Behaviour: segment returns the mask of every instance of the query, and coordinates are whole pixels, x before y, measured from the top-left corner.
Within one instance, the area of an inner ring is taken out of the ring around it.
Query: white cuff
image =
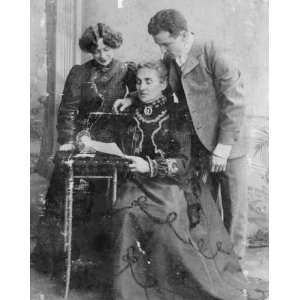
[[[222,144],[218,143],[220,144],[217,144],[216,148],[214,149],[213,154],[214,155],[227,159],[228,158],[230,154],[232,149],[232,145],[228,145]]]

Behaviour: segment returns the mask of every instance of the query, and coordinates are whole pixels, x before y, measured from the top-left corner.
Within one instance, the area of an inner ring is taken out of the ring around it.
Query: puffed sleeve
[[[75,121],[80,101],[81,93],[81,80],[82,68],[78,65],[73,66],[68,75],[65,83],[61,103],[58,110],[57,122],[58,140],[58,144],[63,144],[73,142],[75,138],[75,134],[76,126]]]
[[[126,63],[127,67],[127,72],[124,79],[126,86],[128,87],[129,93],[136,91],[136,69],[137,71],[136,64],[133,62],[128,62]]]
[[[191,135],[189,127],[187,124],[181,124],[179,128],[174,128],[169,143],[169,150],[165,158],[153,159],[147,158],[149,163],[150,171],[150,177],[170,177],[179,180],[185,176],[189,170],[191,158]]]

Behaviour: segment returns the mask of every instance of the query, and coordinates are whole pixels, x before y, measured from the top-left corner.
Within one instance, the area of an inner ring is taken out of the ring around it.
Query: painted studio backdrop
[[[268,2],[264,0],[153,0],[126,0],[122,1],[112,0],[31,0],[31,163],[31,199],[32,229],[34,229],[38,215],[38,210],[42,205],[48,182],[47,177],[49,172],[47,160],[56,149],[55,137],[56,109],[60,102],[64,81],[72,65],[86,61],[90,58],[81,52],[78,46],[78,40],[84,28],[92,24],[99,22],[107,23],[123,33],[124,41],[123,45],[117,53],[118,57],[125,61],[130,60],[136,61],[160,56],[159,48],[155,45],[147,31],[147,26],[149,19],[154,13],[163,8],[174,8],[179,10],[187,17],[191,30],[202,40],[216,40],[231,51],[236,57],[244,78],[248,120],[250,129],[249,137],[251,144],[251,150],[249,154],[249,185],[248,189],[249,205],[249,243],[254,246],[268,243]]]

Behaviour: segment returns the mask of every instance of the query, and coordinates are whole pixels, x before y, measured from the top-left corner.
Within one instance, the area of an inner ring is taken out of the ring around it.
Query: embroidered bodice
[[[163,96],[150,104],[139,103],[133,115],[133,121],[128,127],[123,139],[123,144],[125,153],[131,155],[140,156],[149,161],[151,177],[157,176],[175,176],[186,173],[190,159],[190,145],[191,140],[189,127],[184,123],[179,124],[169,111],[167,99]]]
[[[133,154],[136,155],[144,156],[144,157],[148,156],[152,158],[161,157],[159,158],[164,158],[167,150],[165,146],[168,141],[169,135],[168,136],[169,130],[169,121],[170,117],[167,111],[166,106],[166,98],[163,97],[150,104],[142,104],[136,109],[134,117],[135,122],[133,139],[135,143],[134,145]]]

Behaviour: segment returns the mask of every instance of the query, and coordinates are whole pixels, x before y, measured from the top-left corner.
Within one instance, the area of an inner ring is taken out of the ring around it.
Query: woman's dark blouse
[[[191,150],[191,130],[188,122],[180,122],[170,110],[166,98],[164,97],[150,104],[144,104],[140,102],[135,110],[133,121],[127,128],[123,134],[123,149],[126,154],[142,157],[148,161],[151,169],[149,176],[155,178],[166,179],[166,182],[174,182],[182,184],[187,183],[188,175],[190,172]]]
[[[66,80],[61,103],[59,107],[57,123],[58,139],[59,144],[74,142],[77,132],[83,129],[90,112],[95,112],[99,111],[106,112],[112,112],[113,103],[116,99],[124,97],[127,92],[131,92],[135,90],[136,79],[135,77],[136,69],[134,63],[122,63],[114,58],[108,66],[102,66],[93,59],[82,65],[75,65],[71,70]]]

